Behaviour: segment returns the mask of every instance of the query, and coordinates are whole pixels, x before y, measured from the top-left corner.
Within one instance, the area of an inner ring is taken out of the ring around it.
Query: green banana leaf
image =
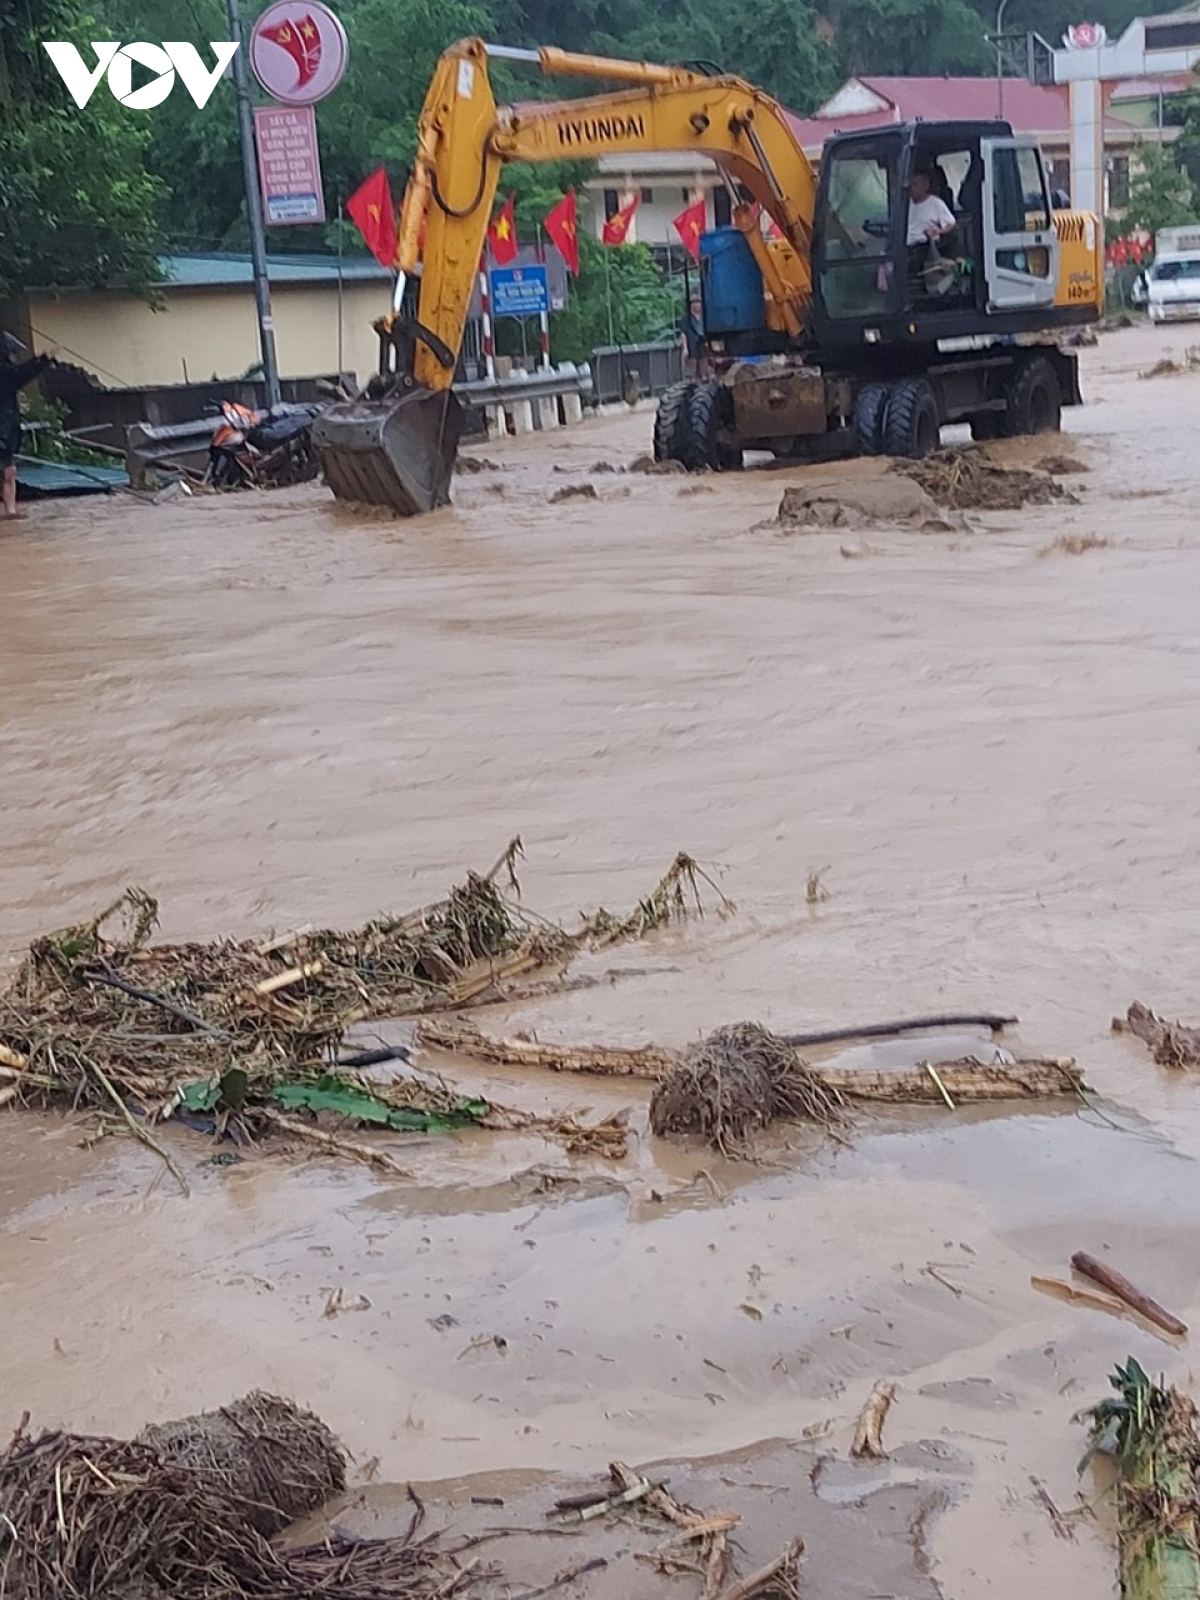
[[[444,1110],[432,1111],[392,1106],[362,1087],[331,1074],[326,1074],[314,1079],[277,1085],[272,1092],[274,1101],[285,1110],[307,1109],[315,1113],[326,1111],[367,1123],[403,1131],[438,1133],[480,1123],[490,1112],[489,1103],[481,1099],[465,1099],[454,1102]]]

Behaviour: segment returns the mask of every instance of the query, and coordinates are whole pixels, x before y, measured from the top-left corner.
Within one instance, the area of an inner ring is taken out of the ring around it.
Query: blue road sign
[[[492,313],[494,317],[537,315],[550,310],[550,304],[547,269],[545,265],[527,265],[492,269],[490,274]]]

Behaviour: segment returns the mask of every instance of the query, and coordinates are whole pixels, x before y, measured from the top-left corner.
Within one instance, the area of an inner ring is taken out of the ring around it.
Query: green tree
[[[1131,165],[1129,196],[1121,224],[1121,233],[1142,229],[1154,234],[1164,228],[1189,222],[1195,219],[1195,200],[1191,181],[1180,165],[1174,147],[1144,140],[1138,147],[1135,163]]]
[[[683,308],[680,287],[666,283],[650,251],[645,245],[606,246],[581,232],[581,273],[573,282],[568,309],[551,317],[551,343],[554,360],[585,361],[597,346],[648,342],[670,334],[677,325]]]
[[[843,74],[878,73],[907,76],[926,76],[952,73],[969,75],[988,71],[992,63],[979,13],[965,0],[831,0],[828,14],[834,30],[834,42]]]
[[[85,109],[77,108],[41,46],[45,38],[81,43],[106,35],[81,0],[5,0],[0,20],[0,299],[28,286],[74,286],[118,282],[144,290],[155,281],[162,236],[157,220],[163,187],[146,169],[147,130],[106,92],[94,94]]]

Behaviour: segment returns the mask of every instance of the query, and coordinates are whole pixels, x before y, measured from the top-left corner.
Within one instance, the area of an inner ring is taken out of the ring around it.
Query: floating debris
[[[1112,1025],[1115,1032],[1131,1032],[1150,1047],[1156,1062],[1163,1066],[1179,1070],[1200,1066],[1200,1028],[1191,1027],[1179,1022],[1168,1023],[1142,1004],[1135,1002],[1129,1006],[1125,1019],[1115,1018]]]
[[[376,1127],[411,1133],[438,1133],[469,1126],[542,1131],[574,1148],[624,1154],[625,1126],[612,1117],[590,1129],[569,1117],[540,1117],[463,1094],[437,1078],[408,1073],[387,1082],[366,1079],[338,1057],[347,1029],[361,1021],[459,1010],[528,992],[517,980],[536,979],[545,993],[584,949],[602,949],[702,911],[701,882],[710,882],[690,856],[680,853],[652,891],[623,917],[601,909],[570,931],[526,912],[515,900],[520,841],[515,839],[488,874],[471,874],[442,901],[350,931],[301,930],[264,942],[230,939],[180,944],[150,944],[159,906],[146,892],[132,888],[92,921],[35,941],[0,1001],[0,1103],[116,1109],[132,1134],[156,1151],[187,1188],[175,1161],[149,1130],[154,1122],[174,1116],[215,1135],[248,1144],[269,1128],[340,1154],[399,1170],[384,1152],[314,1126],[317,1116],[336,1117],[338,1127]]]
[[[1091,1445],[1083,1467],[1098,1453],[1111,1457],[1117,1466],[1117,1532],[1122,1595],[1128,1600],[1196,1600],[1200,1595],[1200,1540],[1197,1528],[1197,1492],[1200,1479],[1200,1439],[1194,1402],[1176,1388],[1153,1383],[1137,1361],[1130,1357],[1109,1379],[1115,1394],[1088,1411]]]

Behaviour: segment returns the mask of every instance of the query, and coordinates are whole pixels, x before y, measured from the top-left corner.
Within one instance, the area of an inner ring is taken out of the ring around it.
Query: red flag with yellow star
[[[544,220],[547,234],[560,251],[569,270],[576,276],[580,271],[580,259],[577,220],[577,200],[575,192],[571,191],[548,212]]]
[[[346,201],[346,209],[358,227],[371,251],[383,266],[393,266],[397,245],[396,214],[386,170],[380,165]]]
[[[704,230],[706,217],[705,210],[705,201],[702,196],[674,218],[672,224],[692,259],[698,263],[700,259],[700,237]]]
[[[286,21],[265,30],[262,36],[278,45],[290,55],[296,64],[299,76],[297,88],[308,84],[315,75],[320,65],[322,51],[320,31],[315,21],[309,13],[297,22]]]
[[[624,245],[632,222],[640,201],[640,194],[635,194],[630,201],[607,220],[604,226],[602,237],[605,244],[615,246]]]
[[[516,197],[515,193],[510,193],[502,209],[488,230],[488,237],[493,257],[499,267],[509,266],[517,257],[519,249],[516,232],[514,207]]]

